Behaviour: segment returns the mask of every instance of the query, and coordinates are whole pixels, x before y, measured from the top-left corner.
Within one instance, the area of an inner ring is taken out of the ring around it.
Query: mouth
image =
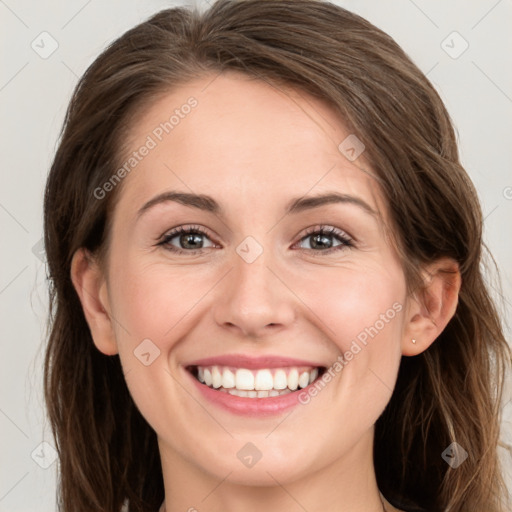
[[[208,366],[191,365],[186,367],[187,371],[202,385],[214,391],[242,398],[261,399],[277,397],[296,392],[305,388],[313,383],[325,373],[327,367],[299,366],[289,366],[278,368],[269,368],[251,369],[239,367],[214,365]]]

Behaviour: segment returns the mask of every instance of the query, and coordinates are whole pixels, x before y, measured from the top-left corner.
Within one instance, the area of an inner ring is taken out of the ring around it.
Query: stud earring
[[[416,340],[414,339],[412,339],[412,343],[415,344],[416,342]]]

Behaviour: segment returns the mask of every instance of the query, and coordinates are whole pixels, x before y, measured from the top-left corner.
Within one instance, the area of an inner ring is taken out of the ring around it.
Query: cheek
[[[114,293],[113,302],[115,306],[115,313],[120,322],[125,323],[133,342],[145,338],[149,338],[160,344],[164,340],[175,339],[180,331],[183,321],[210,287],[208,278],[198,270],[191,267],[187,269],[170,268],[160,264],[147,266],[134,264],[125,264],[117,270],[113,276],[117,283],[113,283]],[[118,330],[121,337],[125,339],[126,331]]]
[[[401,272],[383,272],[369,267],[364,269],[339,268],[321,276],[302,285],[312,309],[318,314],[331,338],[338,346],[341,352],[349,351],[354,340],[362,346],[373,338],[392,337],[400,331],[400,313],[405,294],[405,284]]]
[[[394,275],[389,272],[372,272],[368,268],[366,272],[342,272],[333,275],[328,290],[317,289],[315,309],[321,312],[322,319],[333,333],[331,340],[336,344],[340,354],[332,388],[333,402],[340,404],[338,415],[340,419],[352,414],[355,421],[352,425],[355,432],[365,425],[370,428],[392,395],[401,358],[401,339],[403,302],[405,295],[405,285],[402,274],[398,269]]]
[[[169,427],[166,414],[175,407],[186,409],[187,396],[176,382],[174,363],[170,358],[181,339],[185,339],[193,328],[194,316],[194,307],[211,286],[197,271],[180,269],[159,265],[132,264],[126,259],[121,266],[111,273],[116,335],[120,357],[128,388],[133,399],[148,422],[156,431],[162,431]]]
[[[355,422],[349,422],[354,431],[371,426],[391,397],[401,358],[401,337],[403,321],[403,304],[406,292],[405,280],[400,267],[391,265],[384,267],[370,264],[356,267],[348,264],[342,268],[330,269],[328,273],[323,270],[315,275],[315,279],[302,280],[304,301],[318,317],[315,321],[316,326],[321,325],[328,342],[336,345],[338,356],[330,367],[332,378],[329,384],[332,402],[340,405],[330,413],[345,422],[350,416]]]
[[[377,331],[379,335],[392,335],[400,330],[399,314],[405,294],[404,276],[399,267],[389,264],[385,269],[374,264],[359,265],[348,263],[334,267],[312,265],[305,273],[303,268],[280,272],[281,278],[290,284],[295,296],[290,293],[290,307],[298,307],[299,322],[308,321],[324,330],[331,342],[335,342],[341,352],[349,351],[355,339],[363,346],[375,337]],[[175,267],[160,263],[148,265],[135,257],[131,262],[126,260],[112,272],[114,315],[125,328],[116,330],[123,341],[130,332],[130,346],[136,345],[148,337],[162,348],[169,349],[169,343],[174,343],[187,333],[189,318],[193,317],[195,308],[201,309],[199,303],[211,293],[213,297],[217,293],[213,288],[225,272],[224,268],[215,270],[208,266],[194,265]]]

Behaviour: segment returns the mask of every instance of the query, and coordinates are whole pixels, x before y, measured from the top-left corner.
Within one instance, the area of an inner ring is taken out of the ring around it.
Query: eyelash
[[[303,249],[298,249],[301,251],[311,251],[323,255],[330,254],[343,249],[354,247],[353,239],[349,237],[346,233],[331,226],[321,225],[310,227],[298,242],[314,235],[320,235],[335,236],[341,243],[338,245],[325,250]],[[162,246],[167,250],[176,254],[186,254],[190,255],[201,254],[204,250],[210,248],[205,248],[193,250],[186,250],[175,247],[169,244],[172,239],[183,234],[190,234],[194,233],[203,235],[209,238],[208,233],[200,226],[181,226],[164,235],[161,241],[155,245]]]

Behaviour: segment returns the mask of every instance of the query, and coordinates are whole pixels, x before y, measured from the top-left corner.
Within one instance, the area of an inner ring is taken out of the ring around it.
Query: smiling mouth
[[[216,391],[240,397],[257,398],[265,398],[285,395],[306,387],[322,376],[326,369],[325,367],[305,367],[295,366],[279,368],[265,368],[254,370],[225,366],[213,365],[215,366],[190,366],[186,368],[200,383]]]

